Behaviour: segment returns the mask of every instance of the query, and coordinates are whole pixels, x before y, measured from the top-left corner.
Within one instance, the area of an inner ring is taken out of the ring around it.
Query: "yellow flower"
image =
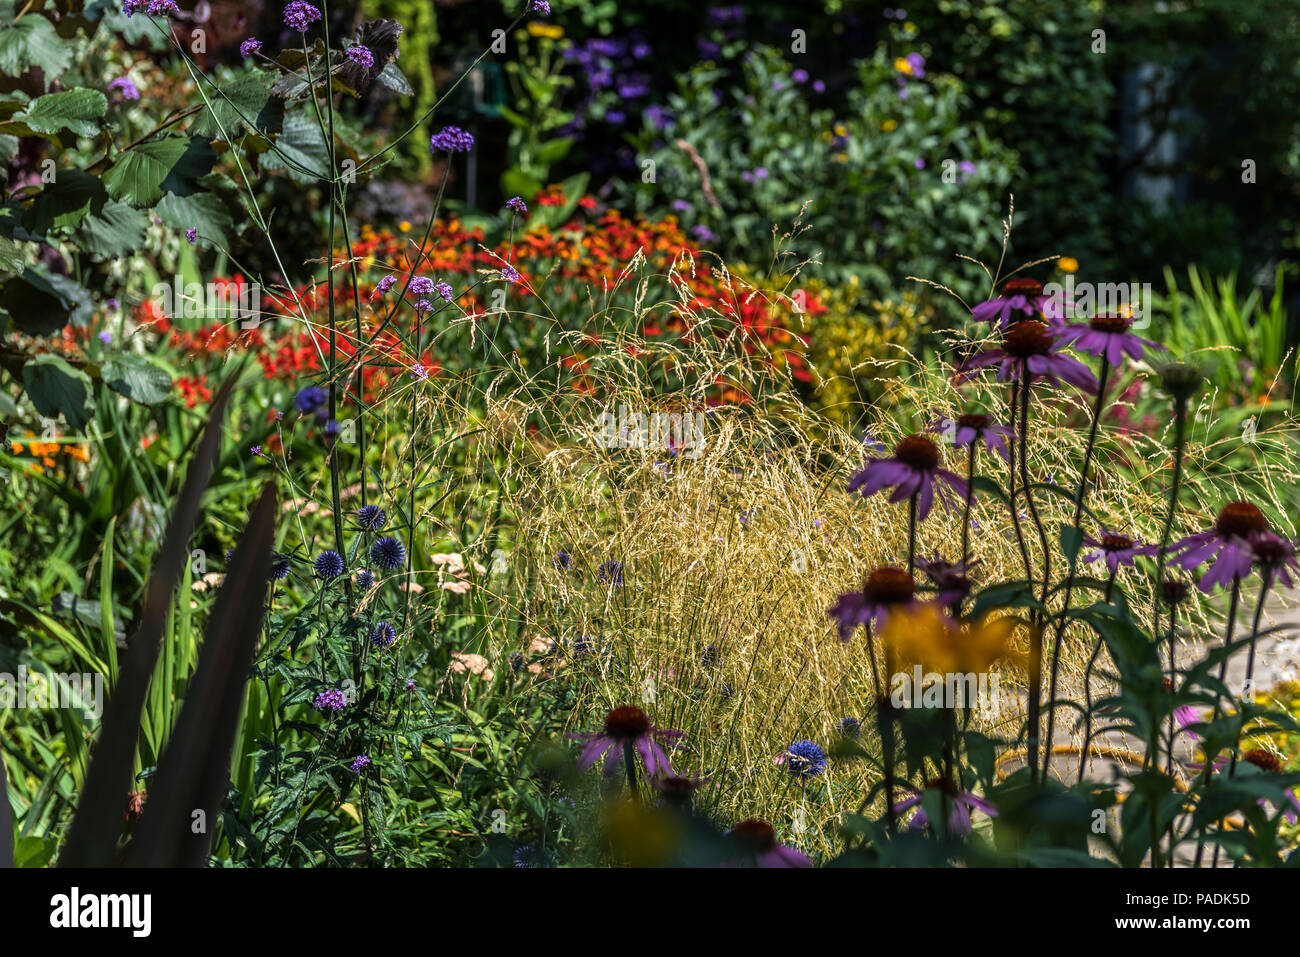
[[[411,231],[412,226],[410,222],[404,220],[399,223],[399,230],[404,233]]]
[[[847,127],[843,124],[836,124],[833,128],[834,135],[841,137],[846,136],[848,132]]]
[[[913,65],[904,57],[895,58],[894,65],[895,69],[899,72],[909,75],[913,75]]]
[[[903,28],[904,32],[911,34],[915,34],[918,30],[918,29],[915,23],[911,21],[905,21]]]
[[[531,21],[526,28],[528,33],[535,37],[548,37],[554,39],[558,39],[564,36],[564,31],[562,27],[558,25],[541,23],[536,21]]]
[[[1028,626],[1022,619],[1012,616],[998,617],[986,616],[978,623],[959,624],[950,618],[934,603],[928,602],[911,609],[900,609],[891,613],[881,635],[882,642],[892,649],[899,662],[920,664],[928,671],[950,674],[985,672],[995,661],[1019,658],[1010,648],[1010,638],[1019,626]]]
[[[841,163],[845,163],[849,161],[849,155],[843,152],[839,152],[841,153],[834,154],[833,158],[835,162]]]
[[[1058,266],[1063,272],[1070,273],[1074,273],[1078,270],[1079,266],[1077,259],[1070,257],[1062,257],[1056,261]]]
[[[890,132],[897,129],[898,125],[897,121],[893,119],[888,119],[881,124],[881,130],[885,132]]]

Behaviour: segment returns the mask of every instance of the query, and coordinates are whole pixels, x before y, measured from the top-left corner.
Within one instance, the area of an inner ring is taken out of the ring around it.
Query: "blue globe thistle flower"
[[[364,529],[370,531],[378,530],[384,527],[387,519],[385,511],[377,505],[365,505],[358,510],[357,519],[360,526]]]
[[[853,738],[859,738],[861,734],[861,726],[859,720],[851,716],[843,716],[837,724],[837,731],[841,736]]]
[[[537,861],[538,856],[537,849],[534,845],[524,845],[515,849],[512,855],[512,862],[514,867],[519,868],[535,868],[538,866]]]
[[[341,426],[335,419],[329,418],[325,425],[325,434],[328,439],[333,440],[337,438],[341,432]]]
[[[704,648],[701,654],[701,662],[704,667],[714,667],[720,663],[721,653],[717,646],[709,645]]]
[[[356,584],[361,590],[366,591],[373,587],[375,583],[375,578],[371,572],[367,570],[361,570],[356,577]]]
[[[288,577],[291,569],[291,561],[290,556],[277,552],[272,555],[271,578],[274,581],[279,581]]]
[[[524,664],[524,656],[522,652],[515,651],[509,654],[508,659],[509,665],[512,671],[517,672],[523,668]]]
[[[734,687],[729,684],[725,684],[719,690],[719,696],[722,701],[728,701],[734,696],[735,692]]]
[[[379,648],[386,648],[395,643],[397,639],[397,635],[395,627],[390,623],[386,621],[380,621],[372,630],[369,637],[370,642],[375,646]]]
[[[303,415],[315,413],[328,402],[329,394],[325,388],[313,385],[304,388],[298,392],[294,400],[295,408]]]
[[[615,587],[621,587],[623,583],[623,565],[620,561],[611,559],[604,562],[597,568],[597,578],[603,584],[609,584]]]
[[[475,141],[472,134],[456,126],[447,126],[431,136],[430,147],[432,152],[444,151],[449,152],[467,152],[473,148]]]
[[[572,567],[573,561],[572,557],[566,550],[560,550],[556,555],[553,561],[554,566],[561,571],[567,571]]]
[[[826,767],[826,752],[812,740],[802,739],[792,743],[786,753],[788,772],[795,777],[807,780],[823,773]]]
[[[388,535],[376,541],[370,551],[371,560],[380,568],[390,571],[400,568],[404,565],[406,554],[405,546],[395,538]]]
[[[332,579],[342,575],[345,569],[345,561],[337,551],[331,550],[325,550],[318,555],[313,563],[317,575],[324,579]]]
[[[360,774],[372,762],[368,755],[362,754],[355,757],[350,766],[350,770],[356,774]]]
[[[587,636],[583,635],[575,639],[572,646],[573,654],[577,657],[583,657],[590,654],[594,651],[594,644]]]

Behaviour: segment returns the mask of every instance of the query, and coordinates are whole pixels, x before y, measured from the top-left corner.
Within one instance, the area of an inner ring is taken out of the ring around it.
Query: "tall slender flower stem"
[[[1083,745],[1080,752],[1077,782],[1082,782],[1093,735],[1092,720],[1091,680],[1103,643],[1099,635],[1085,671],[1085,696],[1084,709],[1085,735]],[[1105,594],[1105,600],[1109,604],[1118,569],[1118,567],[1109,574]]]
[[[976,441],[972,440],[968,449],[967,488],[965,499],[962,523],[962,537],[961,560],[964,566],[969,560],[969,537],[974,490],[973,483],[975,475],[976,453]]]
[[[918,492],[914,492],[910,497],[909,504],[908,549],[908,570],[909,576],[914,576],[915,572],[916,537],[917,528]]]
[[[1026,580],[1032,582],[1032,567],[1015,503],[1016,491],[1016,469],[1017,447],[1014,439],[1008,443],[1008,501],[1014,530],[1024,567]],[[1018,406],[1020,383],[1018,379],[1012,383],[1010,405],[1011,422],[1014,423]]]
[[[1077,567],[1077,553],[1069,558],[1069,567],[1062,607],[1056,622],[1049,681],[1047,729],[1046,740],[1052,742],[1054,734],[1055,712],[1061,652]],[[1099,385],[1086,447],[1075,498],[1075,508],[1072,526],[1077,532],[1081,530],[1081,521],[1086,494],[1088,475],[1099,429],[1099,425],[1104,407],[1106,389],[1110,368],[1108,360],[1103,355],[1099,375]]]
[[[1186,440],[1186,400],[1175,400],[1174,408],[1175,422],[1174,455],[1174,465],[1168,505],[1157,555],[1157,567],[1154,587],[1158,590],[1162,583],[1168,548],[1178,501],[1183,469],[1183,463]],[[1159,604],[1157,600],[1155,611],[1155,627],[1158,632],[1159,618]]]
[[[635,749],[633,743],[630,739],[623,742],[623,754],[629,791],[632,801],[639,801],[639,794],[637,787],[635,760]]]
[[[1230,645],[1234,634],[1241,589],[1241,575],[1234,575],[1230,596],[1224,646]],[[1203,826],[1200,831],[1194,863],[1196,867],[1200,868],[1204,856],[1206,828]],[[1207,785],[1213,766],[1212,756],[1207,750],[1201,782],[1202,790]],[[1217,696],[1212,720],[1216,722],[1221,714],[1222,701]],[[1227,657],[1226,656],[1219,670],[1219,681],[1222,683],[1226,676]]]
[[[1043,573],[1040,604],[1045,606],[1051,570],[1050,556],[1045,531],[1037,512],[1030,486],[1027,459],[1028,421],[1031,387],[1030,373],[1023,361],[1020,365],[1021,395],[1018,462],[1022,488],[1028,511],[1038,532],[1043,563]],[[1027,719],[1027,743],[1031,779],[1037,779],[1042,689],[1043,623],[1041,610],[1036,610],[1031,617],[1034,626],[1031,630]],[[1014,495],[1010,502],[1013,516],[1017,515]],[[1045,780],[1047,768],[1045,760],[1043,770]],[[1032,589],[1032,574],[1029,583]],[[1050,739],[1047,745],[1050,753]]]

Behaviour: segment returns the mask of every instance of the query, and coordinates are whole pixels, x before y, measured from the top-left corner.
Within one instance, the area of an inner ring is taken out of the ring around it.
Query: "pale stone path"
[[[1300,589],[1269,602],[1261,623],[1261,630],[1281,625],[1282,630],[1260,639],[1257,646],[1254,674],[1256,687],[1262,694],[1284,682],[1300,680]],[[1116,758],[1093,755],[1085,769],[1085,775],[1092,780],[1110,783],[1121,777],[1126,766]],[[1058,709],[1054,745],[1078,745],[1083,737],[1077,712]],[[1144,754],[1146,745],[1117,732],[1094,735],[1095,746]],[[1073,783],[1078,777],[1079,759],[1077,754],[1056,754],[1051,757],[1050,772],[1064,782]],[[1243,650],[1230,658],[1226,679],[1227,686],[1236,695],[1244,689],[1248,653]],[[1176,654],[1178,665],[1183,666],[1202,657],[1206,649],[1200,641],[1180,641]],[[1175,759],[1192,760],[1194,743],[1184,734],[1177,737]],[[1241,609],[1235,630],[1238,637],[1249,633],[1254,609]],[[1176,855],[1176,866],[1193,866],[1195,849],[1185,845]],[[1062,688],[1058,697],[1083,700],[1082,684],[1076,688]],[[1012,770],[1024,762],[1008,762],[1005,769]],[[1108,826],[1118,825],[1117,816],[1113,812]],[[1206,853],[1202,866],[1208,866],[1211,855]],[[1094,697],[1099,693],[1094,681]]]

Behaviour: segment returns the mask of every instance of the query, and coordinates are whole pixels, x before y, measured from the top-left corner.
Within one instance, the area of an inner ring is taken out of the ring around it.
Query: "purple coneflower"
[[[1058,341],[1061,345],[1071,344],[1079,351],[1104,358],[1112,366],[1120,366],[1125,354],[1134,360],[1141,359],[1145,348],[1164,350],[1162,345],[1142,338],[1129,332],[1133,319],[1116,315],[1106,315],[1092,318],[1085,324],[1073,324],[1066,326],[1059,336]]]
[[[978,560],[950,562],[941,558],[936,554],[932,560],[920,556],[916,557],[916,565],[930,580],[935,586],[937,591],[935,599],[940,605],[951,606],[965,598],[971,587],[969,572],[974,565],[979,564]]]
[[[940,468],[940,449],[932,440],[919,435],[910,435],[901,440],[896,447],[893,458],[872,460],[850,480],[848,487],[849,492],[860,490],[864,498],[886,488],[895,488],[890,500],[895,503],[917,495],[918,518],[922,520],[929,514],[934,500],[935,479],[939,479],[964,499],[968,490],[966,481],[951,471]],[[940,496],[947,494],[940,485]]]
[[[990,415],[979,413],[969,413],[958,416],[955,420],[955,431],[953,435],[953,444],[955,448],[965,448],[977,445],[981,440],[989,453],[996,453],[1002,457],[1004,461],[1010,461],[1007,441],[1014,441],[1014,433],[1010,428],[996,424]],[[941,419],[932,429],[936,431],[943,431],[947,422],[954,420]]]
[[[651,778],[651,784],[660,793],[667,804],[687,804],[695,792],[708,781],[708,778],[676,774],[667,774]]]
[[[1012,313],[1018,312],[1031,318],[1041,315],[1055,316],[1058,311],[1051,297],[1043,295],[1043,284],[1038,280],[1025,278],[1007,280],[1003,285],[1002,295],[976,305],[972,310],[972,317],[977,321],[989,321],[1005,331],[1012,323]]]
[[[887,566],[874,569],[867,577],[862,590],[841,594],[836,603],[828,612],[830,617],[837,619],[839,636],[844,642],[849,640],[857,626],[871,624],[878,629],[883,627],[891,610],[901,607],[909,607],[915,604],[915,587],[913,577],[903,569]]]
[[[1282,537],[1271,531],[1253,533],[1249,540],[1255,564],[1267,574],[1273,576],[1270,580],[1279,582],[1288,588],[1293,587],[1294,581],[1290,573],[1300,574],[1300,561],[1298,561],[1295,543]]]
[[[1060,351],[1064,346],[1051,332],[1047,324],[1036,320],[1020,320],[1007,330],[1001,347],[984,349],[967,359],[961,366],[961,372],[994,365],[1000,365],[998,381],[1020,381],[1023,369],[1027,370],[1030,377],[1042,376],[1058,384],[1063,380],[1090,392],[1097,392],[1098,382],[1091,370],[1079,360]]]
[[[615,746],[629,745],[642,757],[648,777],[653,777],[661,773],[674,774],[667,754],[659,744],[660,739],[669,745],[685,734],[681,731],[657,729],[639,707],[625,705],[612,709],[606,717],[603,731],[597,732],[568,734],[569,738],[586,742],[578,762],[578,771],[586,771],[602,757],[609,753],[604,774],[612,776],[618,769],[623,749]]]
[[[1111,573],[1115,573],[1120,566],[1132,566],[1137,556],[1153,555],[1158,552],[1158,546],[1142,546],[1126,535],[1106,531],[1101,536],[1100,541],[1084,534],[1082,544],[1095,549],[1084,556],[1084,562],[1092,562],[1104,558],[1107,567]]]
[[[970,835],[972,828],[971,811],[978,810],[992,818],[999,816],[997,810],[991,803],[969,791],[961,792],[955,781],[949,778],[937,778],[927,782],[925,790],[936,790],[946,794],[952,805],[947,828],[951,834]],[[895,803],[895,811],[900,812],[914,806],[918,808],[909,825],[909,830],[920,830],[929,824],[928,817],[921,804],[925,792],[907,785],[902,786],[913,792],[912,796]]]
[[[1198,587],[1207,594],[1213,587],[1231,582],[1234,578],[1248,576],[1255,556],[1250,543],[1252,537],[1269,531],[1267,520],[1259,508],[1249,502],[1235,501],[1227,504],[1222,508],[1212,528],[1186,537],[1170,546],[1171,564],[1190,571],[1207,562],[1214,562],[1200,580]]]
[[[749,819],[737,823],[725,835],[737,849],[736,855],[729,863],[736,867],[753,866],[761,868],[803,868],[812,867],[812,861],[803,853],[793,848],[779,843],[776,839],[775,831],[771,825],[758,819]]]

